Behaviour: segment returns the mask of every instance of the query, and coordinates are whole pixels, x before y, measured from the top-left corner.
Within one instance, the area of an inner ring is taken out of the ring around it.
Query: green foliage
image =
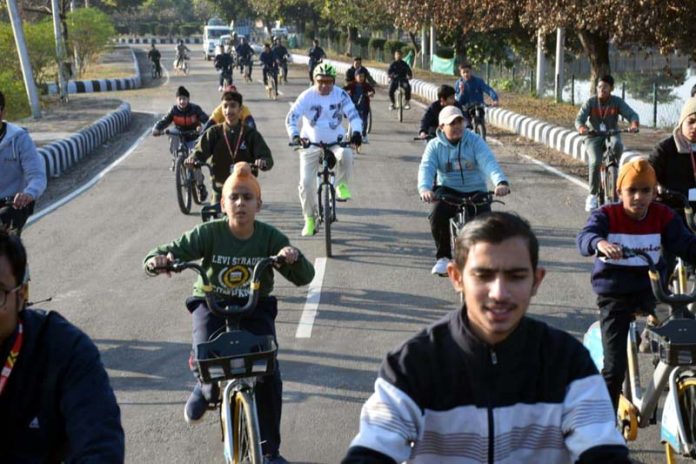
[[[442,58],[446,59],[450,59],[454,58],[454,49],[450,47],[439,47],[436,52],[436,55]]]
[[[94,8],[80,8],[69,13],[67,18],[69,33],[69,47],[74,50],[78,58],[79,68],[77,71],[78,76],[82,75],[87,66],[93,62],[105,48],[111,39],[115,34],[115,30],[108,16],[104,13]]]
[[[10,70],[0,71],[0,87],[5,95],[6,103],[6,110],[5,119],[12,121],[28,116],[31,112],[22,79],[18,77],[16,73]]]
[[[384,45],[385,54],[389,56],[393,56],[394,52],[397,50],[403,50],[407,44],[398,40],[387,40]]]
[[[373,52],[379,50],[384,50],[386,39],[377,37],[372,37],[374,38],[370,38],[368,42],[368,46],[371,52]]]
[[[50,74],[55,68],[55,43],[51,20],[47,19],[34,24],[24,23],[23,25],[29,56],[35,83],[39,86],[51,78]],[[12,29],[10,24],[0,24],[0,70],[5,74],[13,75],[16,81],[22,83],[22,75]],[[23,84],[21,93],[24,95]]]

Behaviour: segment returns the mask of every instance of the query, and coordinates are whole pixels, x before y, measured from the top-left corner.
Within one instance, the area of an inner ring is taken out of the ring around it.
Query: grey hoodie
[[[0,142],[0,197],[15,196],[19,191],[30,195],[36,200],[44,192],[47,182],[45,164],[38,152],[32,139],[26,130],[16,125],[6,122],[6,134]]]

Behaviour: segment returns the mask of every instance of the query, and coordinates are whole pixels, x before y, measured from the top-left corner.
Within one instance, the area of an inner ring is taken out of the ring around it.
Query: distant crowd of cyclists
[[[658,186],[681,192],[696,203],[696,97],[687,101],[672,135],[662,140],[648,160],[625,162],[618,175],[619,203],[599,207],[596,201],[598,169],[605,143],[619,158],[623,149],[620,135],[605,136],[625,118],[633,131],[639,129],[639,117],[622,99],[611,94],[615,83],[610,75],[599,78],[594,95],[579,110],[575,124],[580,134],[587,134],[590,190],[585,207],[591,214],[576,241],[583,256],[603,252],[593,271],[593,290],[597,293],[606,361],[601,378],[588,355],[572,337],[524,315],[546,272],[538,264],[538,242],[528,223],[513,214],[493,213],[486,206],[468,211],[472,219],[452,245],[449,223],[457,209],[438,199],[444,194],[466,198],[492,189],[497,197],[511,194],[511,183],[485,140],[471,130],[467,107],[488,95],[494,106],[500,102],[496,93],[463,62],[454,86],[442,85],[421,120],[417,136],[427,141],[419,166],[417,188],[421,200],[432,205],[429,221],[435,248],[434,275],[447,276],[462,297],[462,307],[385,357],[373,394],[364,405],[359,432],[343,460],[344,464],[451,461],[484,462],[531,462],[628,463],[628,450],[613,423],[625,367],[625,329],[636,311],[649,312],[654,302],[646,289],[647,275],[623,259],[620,246],[641,242],[696,262],[696,238],[687,230],[678,212],[654,203]],[[95,345],[83,333],[55,313],[26,308],[26,252],[18,236],[46,186],[46,170],[27,131],[3,120],[0,129],[0,198],[4,198],[0,211],[0,361],[4,362],[0,383],[1,461],[123,462],[125,445],[119,410]],[[248,292],[250,270],[259,259],[276,254],[286,258],[277,270],[294,285],[307,285],[315,275],[313,265],[282,231],[255,219],[262,206],[262,186],[251,167],[266,171],[274,167],[273,155],[230,74],[236,64],[251,72],[254,51],[243,37],[235,47],[221,45],[213,64],[220,73],[221,98],[211,117],[194,102],[185,86],[177,87],[174,106],[153,126],[152,136],[161,136],[169,125],[190,132],[187,166],[195,170],[199,197],[204,202],[209,195],[200,172],[201,162],[211,166],[212,203],[220,203],[224,217],[197,226],[169,243],[157,246],[146,254],[142,264],[150,275],[174,260],[201,260],[219,300],[239,302]],[[299,146],[299,197],[304,223],[301,236],[315,235],[317,212],[315,189],[320,150],[310,145],[345,139],[355,148],[367,141],[366,123],[376,82],[358,56],[345,74],[345,87],[337,85],[337,72],[316,40],[308,53],[311,86],[300,93],[283,120],[290,144]],[[265,463],[287,463],[280,454],[281,379],[279,367],[257,392]],[[205,304],[199,281],[186,305],[192,314],[193,343],[204,341],[222,325]],[[271,294],[273,270],[269,270],[258,313],[244,322],[243,328],[256,334],[274,336],[278,302]],[[354,155],[351,147],[334,146],[336,197],[341,202],[353,199]],[[199,422],[219,394],[215,386],[198,380],[183,410],[189,424]],[[388,70],[390,109],[398,86],[403,84],[406,107],[410,106],[412,70],[397,50]],[[265,85],[288,60],[287,50],[278,38],[260,53]],[[498,439],[514,430],[526,430],[526,445],[507,449]],[[185,67],[188,48],[179,42],[175,61]],[[148,55],[158,69],[162,55],[153,44]],[[446,432],[458,433],[468,446],[456,445]],[[47,438],[36,441],[36,428],[46,427]],[[532,437],[541,426],[549,442]],[[439,433],[452,448],[437,446]],[[0,121],[6,108],[0,91]],[[55,382],[47,388],[36,388],[42,382]],[[52,375],[37,379],[40,370]]]

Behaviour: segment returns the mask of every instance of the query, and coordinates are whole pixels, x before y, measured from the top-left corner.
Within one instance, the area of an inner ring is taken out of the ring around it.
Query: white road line
[[[317,258],[314,263],[315,271],[315,277],[309,285],[306,302],[296,331],[295,338],[310,338],[314,321],[317,316],[326,264],[327,258]]]
[[[117,159],[82,186],[56,201],[48,205],[30,217],[26,224],[29,225],[37,221],[46,215],[54,211],[60,207],[66,204],[92,187],[100,180],[111,170],[132,154],[139,144],[150,134],[151,128],[146,128],[140,136],[121,157]],[[154,115],[155,113],[150,113]]]

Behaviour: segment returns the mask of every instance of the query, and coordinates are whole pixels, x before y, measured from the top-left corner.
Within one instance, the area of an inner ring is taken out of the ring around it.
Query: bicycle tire
[[[403,122],[403,91],[399,90],[398,96],[397,96],[398,116],[398,120],[399,122]]]
[[[476,130],[480,137],[485,141],[487,136],[487,130],[485,125],[482,121],[477,124]]]
[[[688,443],[694,443],[696,440],[696,377],[693,372],[685,372],[677,378],[678,400],[679,412],[682,418],[686,436],[685,438]]]
[[[175,167],[175,178],[177,199],[179,207],[183,214],[189,214],[191,209],[192,197],[191,187],[187,180],[187,170],[183,163],[185,158],[183,155],[179,155],[176,160]]]
[[[203,203],[199,197],[199,194],[197,188],[197,184],[192,170],[188,170],[187,183],[190,187],[189,189],[191,193],[194,204],[200,205]]]
[[[156,79],[157,72],[155,66],[153,65],[151,69],[151,77],[152,79]]]
[[[605,176],[605,198],[607,203],[615,203],[618,201],[618,197],[616,189],[616,184],[618,176],[618,170],[616,165],[613,164],[606,167]]]
[[[233,441],[234,463],[262,464],[263,460],[257,411],[253,394],[245,391],[240,391],[235,393],[234,398],[233,433]]]
[[[333,196],[331,193],[333,187],[329,184],[322,185],[322,199],[323,207],[322,212],[323,216],[325,241],[326,257],[328,258],[332,257],[331,227],[332,219],[332,203],[331,201]]]
[[[369,112],[368,110],[367,123],[367,127],[366,131],[368,134],[371,133],[372,129],[372,114],[371,109]]]
[[[600,207],[605,204],[606,200],[605,194],[606,178],[606,172],[603,166],[600,170],[600,177],[599,190],[597,194],[598,204]]]
[[[277,85],[276,83],[277,75],[273,75],[273,73],[271,73],[270,80],[270,95],[269,95],[272,100],[276,100],[278,95],[277,90]]]

